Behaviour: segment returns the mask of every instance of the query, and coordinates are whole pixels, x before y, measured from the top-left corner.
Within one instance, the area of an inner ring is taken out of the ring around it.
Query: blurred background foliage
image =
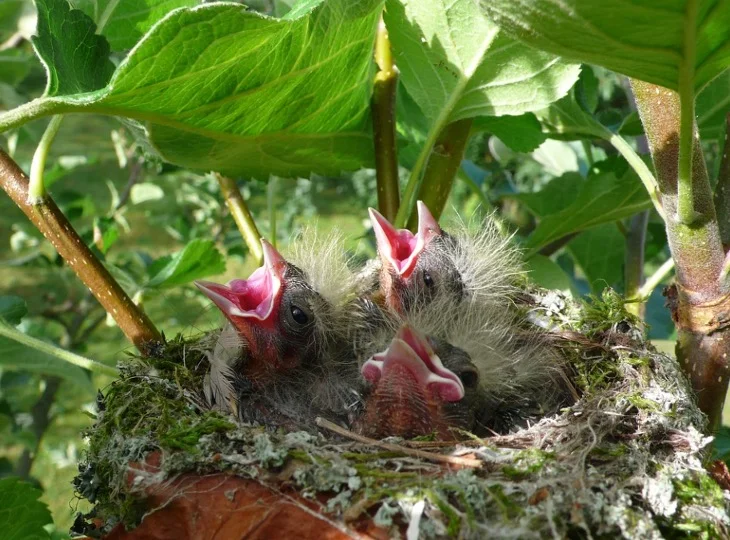
[[[203,274],[216,281],[247,276],[256,265],[243,243],[212,176],[197,174],[161,163],[138,146],[128,126],[112,118],[71,114],[63,123],[47,164],[46,181],[54,198],[85,239],[96,248],[126,290],[143,304],[152,321],[169,336],[194,334],[220,324],[220,316],[189,282]],[[72,482],[84,443],[81,432],[92,423],[97,388],[103,389],[111,380],[79,370],[58,374],[24,368],[24,360],[0,349],[0,476],[19,474],[37,484],[52,512],[58,537],[66,533],[82,503],[74,498]],[[626,172],[626,164],[607,143],[548,139],[531,152],[518,152],[519,144],[503,142],[499,122],[477,123],[442,222],[477,217],[496,211],[517,243],[524,242],[543,216],[569,207],[579,189],[603,170]],[[53,249],[4,194],[0,198],[0,294],[25,298],[29,310],[22,327],[25,332],[113,366],[132,347]],[[306,227],[343,231],[353,258],[364,260],[375,255],[366,209],[376,205],[375,174],[370,169],[339,177],[318,178],[236,179],[262,233],[283,247]],[[578,297],[599,293],[606,286],[623,291],[626,238],[632,217],[584,229],[542,249],[527,260],[535,282],[567,291]],[[10,109],[43,93],[46,76],[28,41],[34,30],[34,8],[30,0],[1,0],[0,9],[0,110]],[[592,89],[589,97],[595,118],[626,135],[641,151],[641,128],[621,78],[607,71],[586,66],[582,77]],[[26,171],[47,121],[38,121],[1,136],[0,143]],[[650,337],[664,350],[672,352],[674,329],[658,286],[645,307]],[[669,257],[664,225],[653,209],[649,211],[644,275],[652,275]],[[407,111],[415,106],[401,87],[398,110],[405,111],[398,126],[403,163],[423,139],[423,127]],[[292,2],[260,1],[246,4],[266,14],[283,15]],[[707,156],[718,156],[716,142],[712,141]],[[404,182],[409,171],[400,171]]]

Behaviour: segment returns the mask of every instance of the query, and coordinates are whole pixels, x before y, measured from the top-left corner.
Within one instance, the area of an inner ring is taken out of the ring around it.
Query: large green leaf
[[[4,540],[24,540],[49,539],[49,533],[44,529],[45,525],[52,523],[52,517],[47,505],[39,500],[42,494],[40,490],[19,478],[13,477],[0,479],[0,529]]]
[[[198,5],[201,0],[69,0],[72,5],[88,14],[97,24],[99,33],[103,33],[114,51],[129,49],[162,17],[175,8]]]
[[[565,62],[551,54],[532,49],[504,34],[482,15],[477,4],[472,0],[435,0],[428,2],[420,0],[387,0],[385,19],[403,83],[420,106],[430,122],[449,123],[460,119],[486,115],[494,116],[515,115],[540,109],[564,95],[575,82],[580,67]]]
[[[558,290],[573,296],[574,290],[573,282],[570,277],[556,262],[545,256],[537,254],[529,258],[526,262],[526,267],[529,279],[534,283],[541,287],[552,290]]]
[[[568,172],[559,177],[553,178],[538,192],[526,192],[506,195],[506,197],[521,201],[528,209],[532,214],[539,218],[552,214],[557,213],[570,205],[575,199],[577,195],[582,189],[585,183],[585,179],[578,172]]]
[[[70,8],[66,0],[36,0],[38,12],[37,35],[32,38],[33,45],[47,72],[46,96],[59,96],[96,90],[105,86],[114,71],[114,65],[109,59],[109,44],[103,37],[95,34],[96,27],[92,20],[82,11]]]
[[[165,160],[190,168],[263,177],[305,175],[313,171],[325,175],[372,164],[372,141],[369,129],[369,101],[373,74],[372,47],[382,0],[334,0],[304,1],[304,14],[293,20],[278,20],[247,11],[244,6],[228,3],[212,4],[174,10],[150,30],[117,69],[108,85],[100,91],[38,100],[0,117],[0,130],[24,123],[30,118],[63,112],[95,112],[129,117],[142,122],[152,145]],[[50,40],[47,22],[39,25],[40,42]],[[78,47],[78,37],[63,41],[64,48]],[[61,78],[69,66],[53,70]],[[88,33],[93,26],[86,15]]]
[[[607,223],[582,232],[567,244],[567,249],[581,269],[593,292],[599,293],[606,287],[622,282],[626,240],[614,223]]]
[[[624,218],[651,207],[651,202],[645,189],[631,169],[618,177],[614,172],[602,172],[589,177],[571,205],[556,213],[548,215],[542,219],[527,241],[527,247],[536,250],[564,236],[602,224]]]
[[[225,272],[225,260],[212,241],[198,239],[187,244],[183,250],[173,255],[159,259],[150,270],[151,278],[145,288],[166,288],[186,284],[198,279]]]
[[[552,0],[480,0],[485,13],[510,34],[539,49],[582,62],[599,65],[621,73],[678,91],[681,80],[697,91],[730,65],[730,0],[674,0],[670,1],[644,0],[566,0],[559,2]]]
[[[530,152],[534,150],[547,139],[547,135],[543,131],[540,123],[534,114],[529,113],[517,116],[489,117],[485,116],[477,118],[474,122],[474,129],[487,131],[498,137],[503,143],[516,152]]]

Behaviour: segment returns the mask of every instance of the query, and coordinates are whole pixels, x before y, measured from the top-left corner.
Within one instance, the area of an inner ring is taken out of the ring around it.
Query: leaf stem
[[[43,179],[47,155],[50,148],[63,120],[63,115],[55,115],[51,119],[37,147],[32,160],[30,172],[29,191],[29,201],[33,204],[46,196],[46,191]]]
[[[398,164],[395,122],[396,96],[399,72],[393,60],[387,29],[381,17],[378,27],[375,46],[375,60],[379,68],[378,72],[375,77],[371,107],[373,122],[378,202],[378,210],[390,221],[396,218],[400,202]]]
[[[437,220],[438,220],[445,206],[452,188],[455,176],[460,167],[473,123],[472,118],[455,121],[444,128],[434,144],[432,152],[428,161],[418,193],[417,199],[423,201]],[[417,226],[417,217],[413,214],[408,223],[409,227],[413,229]]]
[[[622,155],[637,174],[645,187],[654,206],[659,215],[664,219],[665,213],[659,198],[659,187],[656,179],[646,164],[628,143],[627,141],[617,134],[613,134],[609,139],[610,144]]]
[[[104,308],[114,319],[122,331],[143,354],[150,354],[153,345],[162,342],[162,336],[147,316],[130,298],[81,238],[51,198],[47,196],[38,204],[33,205],[28,203],[28,179],[18,166],[4,151],[0,149],[0,185],[40,232],[48,239],[60,255],[89,289]]]
[[[41,97],[21,105],[0,115],[0,133],[19,127],[35,119],[66,111],[71,109],[60,102],[57,102],[50,98],[45,98]]]
[[[244,199],[235,181],[227,177],[215,172],[215,177],[219,184],[225,201],[238,228],[249,250],[259,263],[262,261],[263,254],[260,242],[261,236],[259,231]]]
[[[109,366],[84,357],[23,333],[19,330],[7,324],[0,322],[0,335],[34,349],[79,367],[98,373],[116,377],[119,373],[115,367]]]
[[[456,172],[456,177],[467,185],[474,194],[480,199],[481,203],[486,211],[493,209],[493,205],[487,196],[477,183],[461,168]]]
[[[634,298],[635,298],[641,301],[646,301],[656,287],[668,276],[675,266],[674,260],[671,257],[661,265],[645,282],[638,290]]]

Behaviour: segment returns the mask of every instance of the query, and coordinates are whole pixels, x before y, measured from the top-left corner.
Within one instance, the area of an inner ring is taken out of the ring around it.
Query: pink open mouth
[[[371,383],[377,383],[381,377],[386,377],[389,371],[396,366],[406,367],[422,387],[435,391],[443,401],[454,402],[463,399],[465,394],[463,384],[457,375],[450,370],[444,367],[440,359],[435,353],[425,337],[406,324],[401,327],[386,351],[376,354],[366,362],[361,369],[362,376]]]
[[[286,268],[287,263],[271,244],[262,238],[261,243],[263,248],[264,262],[263,266],[254,271],[248,279],[234,279],[224,285],[206,281],[194,281],[195,285],[216,304],[219,308],[229,319],[239,317],[256,319],[260,321],[266,321],[271,317],[282,289],[282,281]]]
[[[441,230],[437,222],[422,201],[417,201],[419,223],[416,235],[406,229],[395,229],[390,222],[374,209],[369,209],[371,220],[376,237],[378,250],[382,258],[389,262],[400,276],[407,278],[413,273],[419,256],[433,237],[441,234]]]

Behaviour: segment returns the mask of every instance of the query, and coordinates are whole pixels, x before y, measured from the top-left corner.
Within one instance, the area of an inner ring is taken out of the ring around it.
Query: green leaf
[[[161,187],[153,183],[141,183],[133,186],[131,190],[130,197],[131,202],[136,205],[146,202],[158,200],[162,199],[164,196],[164,192]]]
[[[161,264],[153,265],[150,270],[152,277],[146,285],[148,289],[155,288],[159,289],[172,287],[189,283],[194,280],[225,272],[225,260],[212,241],[198,239],[192,241],[181,251],[171,256],[160,259]]]
[[[697,122],[699,129],[702,141],[722,140],[725,134],[727,116],[730,111],[730,70],[727,70],[710,83],[697,97],[696,106]]]
[[[335,174],[373,164],[372,138],[369,127],[369,102],[374,70],[372,56],[374,37],[382,0],[359,0],[354,11],[351,0],[327,0],[295,20],[278,20],[247,11],[241,4],[217,3],[172,11],[149,31],[117,69],[107,87],[97,92],[36,100],[22,110],[0,115],[0,130],[26,122],[30,118],[63,112],[95,112],[132,118],[143,123],[150,142],[164,160],[194,169],[265,178],[272,174],[282,176]],[[40,41],[52,40],[48,28],[39,25]]]
[[[0,43],[5,41],[10,36],[17,31],[19,20],[23,12],[26,0],[2,0],[0,3]]]
[[[579,174],[575,172],[569,172],[552,179],[539,191],[535,192],[526,192],[506,195],[507,197],[521,201],[533,215],[540,218],[550,214],[555,214],[567,207],[572,203],[585,184],[584,178]]]
[[[570,92],[568,95],[546,108],[535,113],[536,117],[542,122],[545,130],[550,137],[571,140],[575,140],[583,138],[594,138],[609,139],[612,133],[579,105],[575,97],[574,92]]]
[[[602,172],[589,177],[571,205],[556,213],[548,215],[542,219],[527,241],[527,247],[532,250],[536,250],[564,236],[605,223],[619,220],[651,207],[651,202],[642,184],[631,169],[619,176],[612,172]]]
[[[554,176],[560,176],[567,172],[578,171],[579,167],[578,162],[578,157],[574,149],[568,143],[556,140],[548,139],[535,150],[531,155],[544,169],[548,173]]]
[[[529,113],[517,116],[487,117],[480,117],[474,120],[474,129],[487,131],[498,137],[502,142],[516,152],[522,152],[526,153],[534,150],[547,139],[547,135],[543,133],[541,125],[533,113]]]
[[[567,249],[583,272],[591,288],[592,292],[599,293],[606,287],[622,282],[625,248],[625,238],[618,229],[615,223],[607,223],[581,233],[567,244]]]
[[[571,279],[559,265],[549,258],[545,256],[537,254],[530,257],[526,262],[529,280],[541,287],[552,290],[558,290],[567,294],[573,295],[573,284]]]
[[[730,65],[730,0],[676,0],[672,2],[658,2],[654,0],[568,0],[557,2],[550,0],[481,0],[482,10],[507,32],[535,48],[578,61],[602,66],[626,75],[678,91],[681,79],[693,87],[696,92]]]
[[[52,517],[47,505],[39,500],[42,494],[40,490],[19,478],[9,477],[0,479],[0,529],[5,540],[25,540],[48,539],[50,534],[44,529],[45,525],[52,523]]]
[[[471,0],[461,0],[424,2],[420,0],[388,0],[384,16],[403,83],[422,109],[429,121],[443,126],[456,120],[484,115],[495,116],[520,114],[540,109],[563,96],[576,81],[579,71],[579,66],[566,63],[553,55],[531,49],[504,34],[481,14],[477,5]]]
[[[80,10],[71,9],[65,0],[36,0],[38,12],[37,35],[31,39],[37,53],[47,72],[47,84],[44,96],[55,96],[86,92],[99,89],[106,85],[114,71],[114,65],[109,59],[109,45],[105,38],[95,34],[96,26],[92,20]]]
[[[118,225],[114,218],[106,217],[97,217],[94,221],[94,243],[99,250],[103,253],[106,254],[111,246],[118,240],[120,234]]]
[[[112,50],[120,51],[132,48],[137,42],[152,26],[169,12],[176,8],[199,5],[200,0],[69,0],[72,6],[83,11],[95,21],[101,33],[107,38]]]
[[[3,320],[12,325],[18,325],[27,313],[27,306],[25,300],[16,296],[0,296],[0,320]]]

